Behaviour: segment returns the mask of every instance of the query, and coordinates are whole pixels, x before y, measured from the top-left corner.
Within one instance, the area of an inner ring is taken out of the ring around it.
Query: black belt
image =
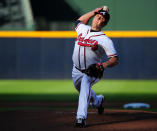
[[[75,66],[76,69],[83,73],[86,73],[86,69],[82,70],[79,68]]]

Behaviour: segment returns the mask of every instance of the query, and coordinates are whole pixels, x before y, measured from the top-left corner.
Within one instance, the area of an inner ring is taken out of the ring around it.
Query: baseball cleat
[[[76,122],[75,127],[80,128],[85,128],[86,127],[86,123],[85,119],[80,118],[76,120]]]
[[[102,100],[100,106],[96,109],[98,110],[98,114],[102,114],[104,111],[104,104],[103,106],[104,100],[104,96],[102,94]]]

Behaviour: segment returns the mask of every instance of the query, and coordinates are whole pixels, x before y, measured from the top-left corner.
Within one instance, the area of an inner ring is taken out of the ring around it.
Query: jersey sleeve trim
[[[77,30],[77,28],[78,28],[81,23],[82,25],[82,21],[78,20],[77,20],[75,24],[75,30]]]
[[[107,56],[109,57],[107,58],[110,58],[118,56],[117,54],[112,54]]]

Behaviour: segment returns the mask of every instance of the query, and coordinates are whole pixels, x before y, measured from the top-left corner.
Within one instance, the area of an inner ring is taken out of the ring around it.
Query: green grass
[[[76,90],[73,85],[72,80],[0,80],[0,101],[77,101],[78,97],[78,94]],[[104,94],[108,100],[109,101],[156,101],[157,99],[157,80],[101,80],[101,81],[94,85],[93,88],[94,91],[99,94]]]
[[[104,92],[102,93],[109,99],[107,100],[114,101],[156,101],[157,99],[157,80],[113,80],[105,81],[105,80],[98,83],[96,84],[94,89],[97,88],[96,91],[98,93]]]

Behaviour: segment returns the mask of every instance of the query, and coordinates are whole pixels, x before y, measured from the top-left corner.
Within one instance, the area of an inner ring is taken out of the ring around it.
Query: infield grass
[[[73,85],[72,80],[0,80],[0,101],[77,101],[78,98],[78,94],[76,90]],[[112,102],[119,101],[124,101],[122,102],[129,101],[140,101],[147,102],[151,101],[155,102],[157,99],[157,80],[101,80],[101,81],[97,83],[93,86],[93,90],[98,94],[104,94],[108,101],[114,101]]]

